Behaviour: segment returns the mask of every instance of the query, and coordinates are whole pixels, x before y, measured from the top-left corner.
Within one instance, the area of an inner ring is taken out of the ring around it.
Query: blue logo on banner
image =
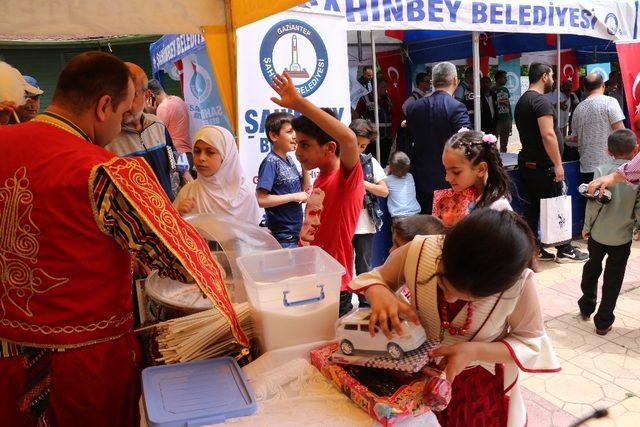
[[[207,70],[195,62],[192,63],[193,69],[193,73],[191,78],[189,82],[189,87],[193,95],[199,102],[203,102],[208,98],[212,91],[213,86],[211,78]]]
[[[260,64],[263,75],[267,82],[271,84],[273,75],[287,71],[294,81],[303,80],[296,87],[302,96],[306,97],[314,93],[320,87],[326,76],[328,68],[328,56],[326,47],[319,33],[307,23],[297,20],[290,19],[279,22],[269,29],[262,42],[260,49]],[[286,65],[280,69],[276,69],[277,65],[273,57],[280,58],[287,57]],[[284,38],[285,42],[278,44],[279,40]],[[314,52],[306,51],[310,46]],[[311,46],[303,41],[309,41]]]
[[[609,13],[605,18],[604,22],[608,33],[611,35],[614,35],[618,32],[619,24],[617,16],[613,13]]]

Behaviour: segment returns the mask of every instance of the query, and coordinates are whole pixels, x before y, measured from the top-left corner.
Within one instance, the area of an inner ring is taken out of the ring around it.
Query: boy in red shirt
[[[351,281],[354,259],[352,241],[363,204],[364,192],[364,178],[359,156],[359,150],[356,135],[345,125],[339,121],[331,110],[319,108],[299,94],[291,78],[286,74],[273,77],[273,88],[280,95],[280,99],[273,97],[272,101],[283,107],[293,109],[303,114],[291,122],[296,132],[298,146],[295,155],[305,170],[319,169],[320,173],[316,179],[306,207],[303,225],[300,234],[300,246],[314,245],[323,249],[344,266],[346,272],[342,277],[340,301],[340,316],[351,310],[351,294],[348,290],[347,284]]]

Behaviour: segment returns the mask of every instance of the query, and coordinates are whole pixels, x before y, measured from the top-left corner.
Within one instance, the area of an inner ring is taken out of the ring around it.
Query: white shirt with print
[[[593,173],[598,166],[609,162],[611,158],[608,154],[607,140],[612,131],[611,125],[624,119],[624,115],[616,99],[605,95],[595,95],[586,99],[577,106],[574,112],[572,122],[572,134],[577,136],[580,156],[580,172],[585,173]]]

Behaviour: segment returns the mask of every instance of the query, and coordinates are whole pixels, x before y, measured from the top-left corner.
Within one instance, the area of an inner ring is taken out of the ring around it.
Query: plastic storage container
[[[263,352],[316,341],[333,339],[335,335],[335,323],[338,319],[340,286],[344,268],[322,249],[313,246],[265,252],[243,256],[237,259],[238,266],[243,275],[246,292],[251,305],[254,323]]]
[[[193,427],[223,422],[228,418],[250,415],[256,411],[257,405],[253,392],[247,383],[244,373],[233,358],[223,357],[210,360],[146,368],[142,372],[142,382],[146,416],[149,427]]]

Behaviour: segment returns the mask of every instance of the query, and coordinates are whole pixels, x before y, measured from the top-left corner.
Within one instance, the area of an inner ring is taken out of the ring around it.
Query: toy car
[[[371,351],[386,352],[394,359],[401,359],[406,352],[412,351],[420,347],[426,340],[426,333],[423,327],[406,321],[402,320],[403,335],[394,335],[392,339],[388,339],[380,330],[378,326],[374,327],[376,332],[375,337],[371,337],[369,331],[369,322],[371,314],[370,309],[358,309],[338,320],[338,324],[336,330],[337,339],[340,345],[341,352],[346,355],[351,355],[358,351]]]

